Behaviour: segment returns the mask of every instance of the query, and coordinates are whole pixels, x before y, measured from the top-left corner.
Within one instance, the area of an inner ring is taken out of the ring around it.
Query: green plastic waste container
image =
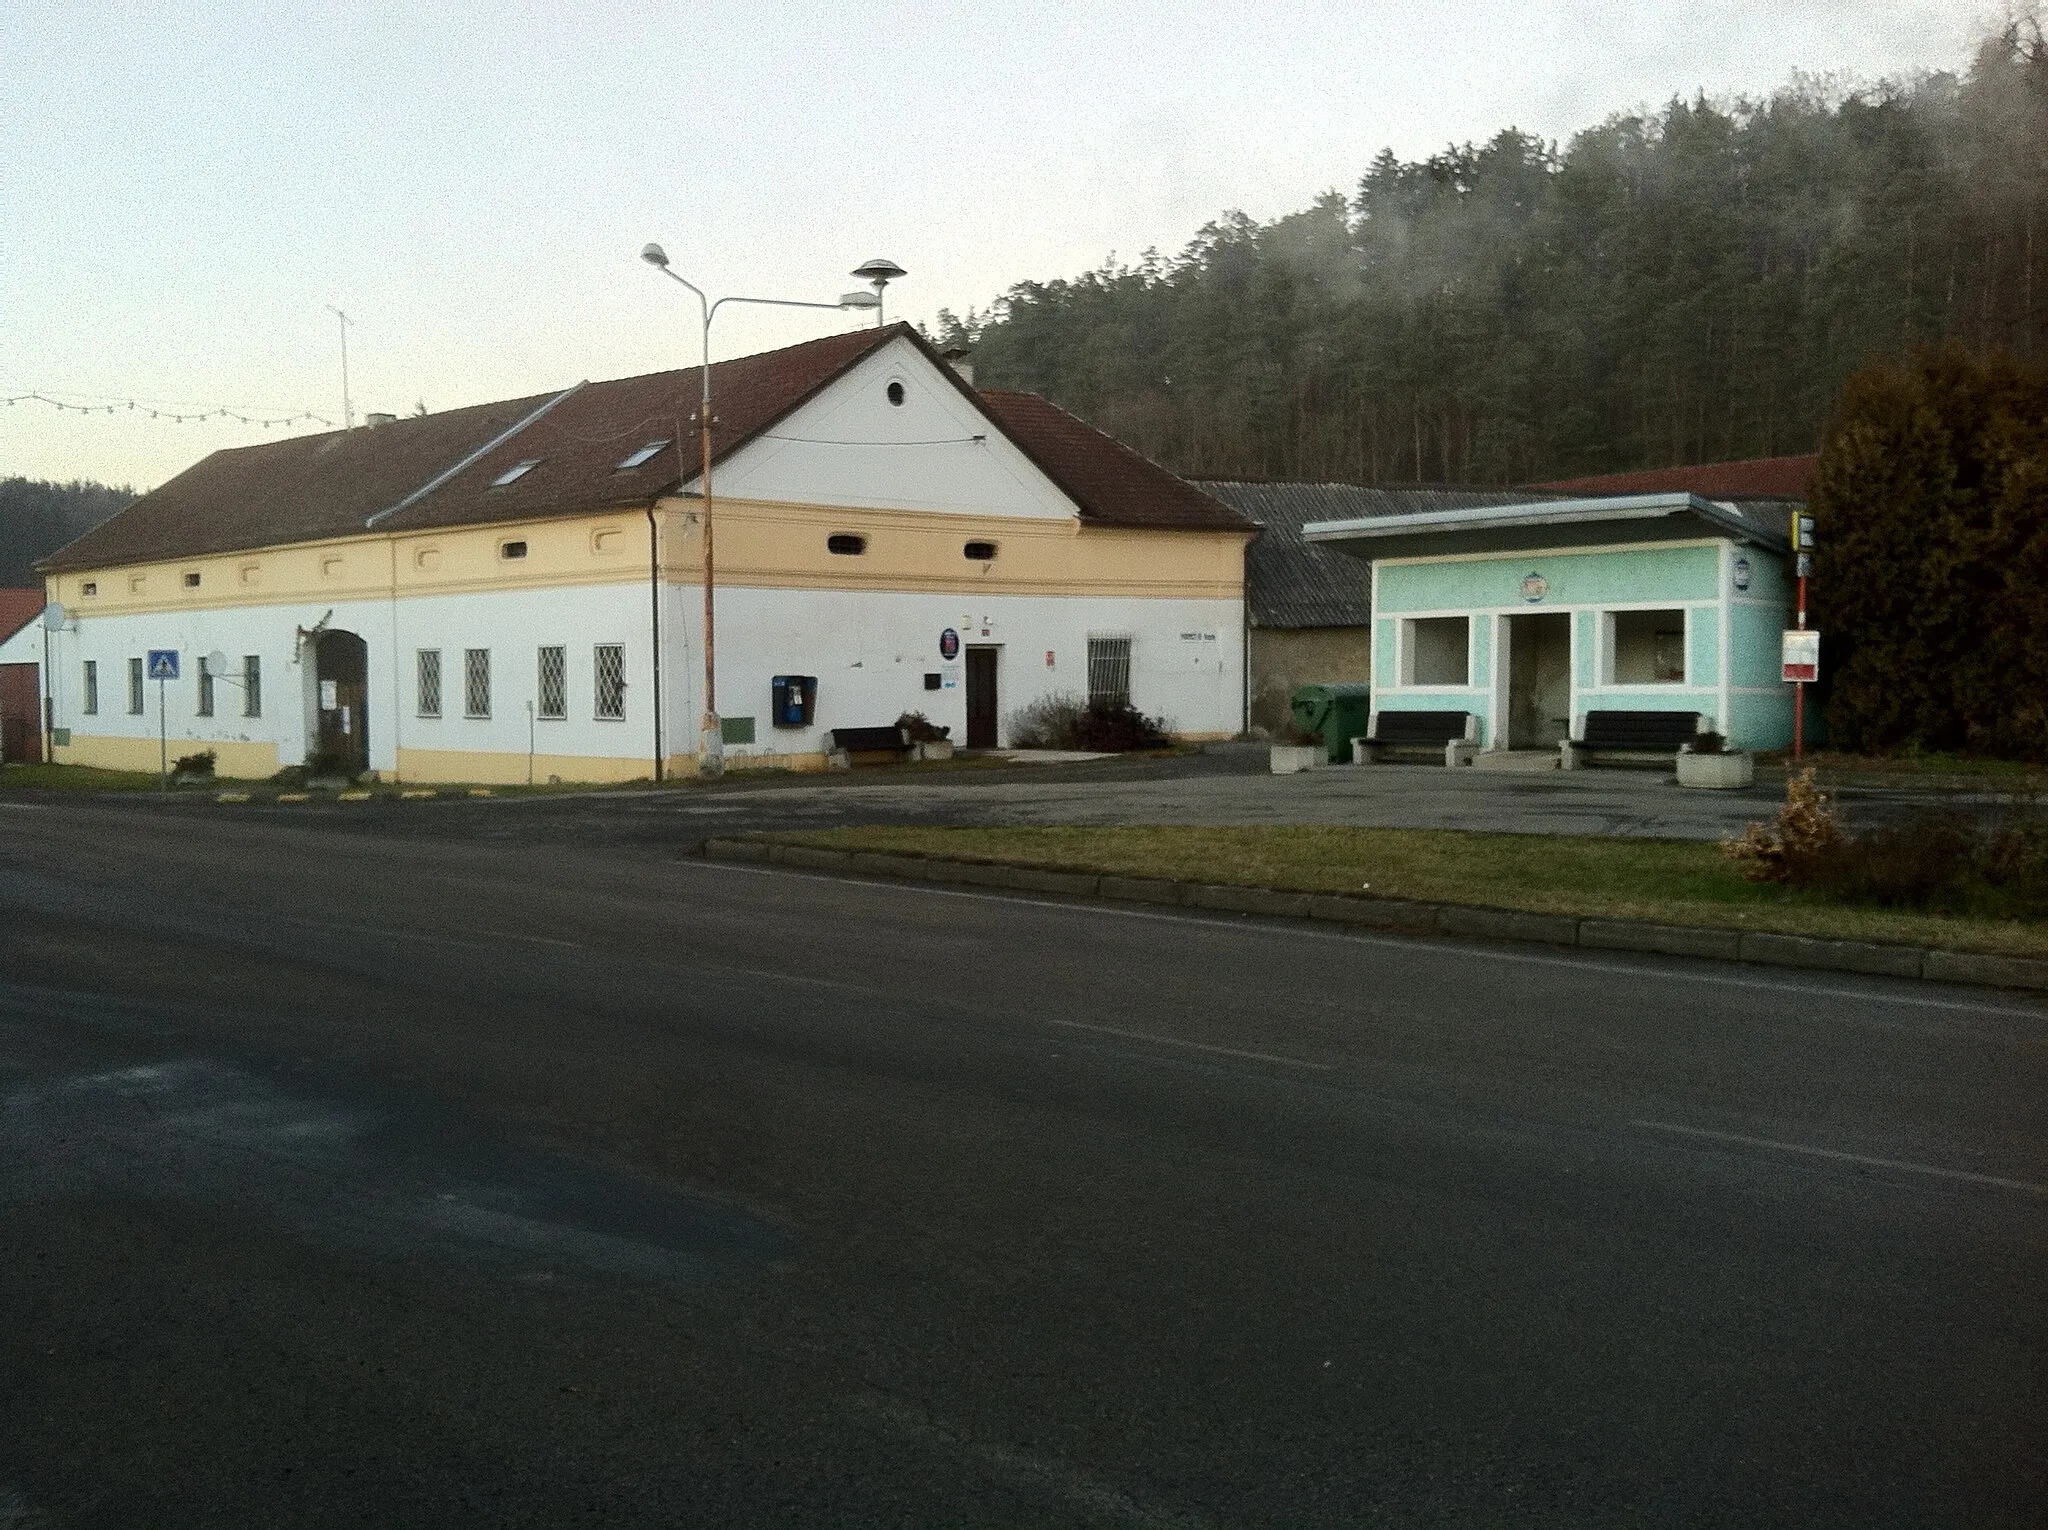
[[[1334,763],[1350,763],[1350,740],[1369,734],[1372,689],[1364,682],[1325,682],[1300,685],[1291,694],[1291,713],[1296,726],[1322,737],[1328,747],[1328,759]]]

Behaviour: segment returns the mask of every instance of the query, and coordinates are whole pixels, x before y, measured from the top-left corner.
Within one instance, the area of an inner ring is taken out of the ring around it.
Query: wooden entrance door
[[[974,749],[994,749],[998,743],[998,697],[997,682],[999,646],[969,646],[966,651],[966,747]]]
[[[367,644],[357,634],[336,630],[321,637],[317,653],[318,709],[317,745],[320,753],[358,774],[368,767],[367,717]]]

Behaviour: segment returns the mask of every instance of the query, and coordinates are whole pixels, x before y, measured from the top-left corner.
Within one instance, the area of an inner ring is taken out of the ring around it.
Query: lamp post
[[[723,773],[722,727],[716,704],[712,462],[713,458],[709,342],[712,320],[724,304],[737,303],[830,310],[880,308],[880,295],[855,292],[829,303],[729,295],[712,302],[704,291],[675,272],[660,244],[648,243],[640,258],[691,291],[699,301],[701,346],[699,426],[703,545],[704,631],[704,705],[700,733],[700,773],[715,776]]]

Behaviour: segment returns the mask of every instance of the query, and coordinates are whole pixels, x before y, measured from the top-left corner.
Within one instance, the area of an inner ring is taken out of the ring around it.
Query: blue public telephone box
[[[806,727],[812,723],[818,679],[813,676],[779,675],[771,678],[772,704],[771,713],[773,725],[779,727]]]

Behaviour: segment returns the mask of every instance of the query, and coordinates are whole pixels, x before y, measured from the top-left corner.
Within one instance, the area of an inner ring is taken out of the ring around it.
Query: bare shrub
[[[1054,693],[1037,699],[1011,716],[1009,730],[1013,747],[1103,752],[1125,752],[1163,748],[1169,745],[1162,720],[1146,716],[1126,701],[1086,700],[1070,693]]]
[[[1794,883],[1804,870],[1840,844],[1844,833],[1829,804],[1829,797],[1817,787],[1811,766],[1802,772],[1788,776],[1786,801],[1771,824],[1750,823],[1741,835],[1722,840],[1721,849],[1742,866],[1745,879],[1757,882]]]

